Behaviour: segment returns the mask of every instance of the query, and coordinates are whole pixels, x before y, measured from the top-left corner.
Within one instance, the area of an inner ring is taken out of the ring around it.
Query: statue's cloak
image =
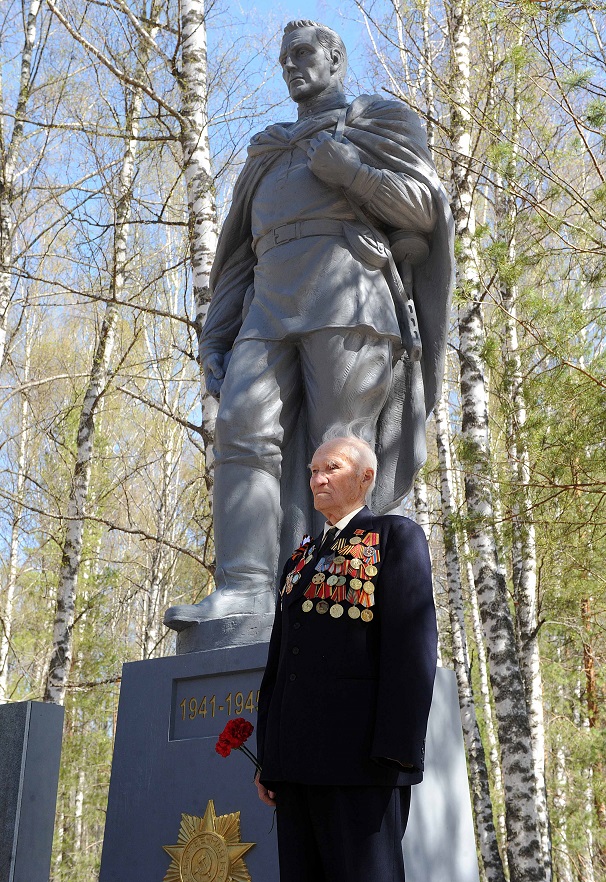
[[[400,103],[366,95],[356,98],[347,109],[343,136],[357,147],[362,161],[373,167],[405,174],[430,187],[437,210],[437,223],[431,236],[429,257],[412,269],[412,290],[422,343],[422,361],[399,360],[395,367],[391,391],[380,418],[377,434],[378,477],[371,508],[379,514],[396,507],[410,490],[415,474],[426,460],[425,423],[440,393],[455,267],[453,247],[454,225],[446,194],[440,182],[426,146],[426,138],[417,116]],[[251,206],[258,184],[281,151],[291,149],[292,124],[272,125],[252,139],[245,164],[235,186],[231,206],[220,235],[210,280],[211,300],[200,343],[201,355],[231,350],[240,329],[246,302],[251,296],[256,259],[252,249]],[[305,468],[312,452],[308,448],[305,407],[303,402],[296,437],[284,455],[282,500],[285,520],[282,547],[291,548],[300,531],[311,528],[311,501]],[[325,118],[297,124],[297,139],[308,139],[327,126]],[[388,235],[393,231],[369,215],[369,220]]]

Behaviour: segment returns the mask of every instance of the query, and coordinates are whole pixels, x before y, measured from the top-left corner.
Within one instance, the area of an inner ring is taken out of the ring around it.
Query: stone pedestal
[[[4,882],[48,882],[50,867],[61,750],[64,709],[56,705],[37,702],[19,702],[0,706],[0,879]]]
[[[124,666],[100,878],[100,882],[177,882],[181,879],[180,860],[187,862],[183,879],[206,878],[203,867],[194,868],[194,862],[214,855],[220,864],[221,854],[201,848],[203,834],[195,832],[197,822],[186,820],[182,827],[182,814],[203,819],[212,799],[217,817],[240,811],[240,841],[254,844],[243,857],[253,882],[279,882],[273,811],[259,802],[253,781],[254,765],[238,750],[226,759],[215,753],[215,742],[230,717],[243,716],[255,724],[257,695],[267,654],[267,643],[186,653],[170,658],[131,663]],[[479,882],[455,679],[452,671],[438,670],[426,749],[427,766],[426,781],[414,788],[410,824],[404,843],[407,882]],[[206,831],[212,825],[210,815],[206,814]],[[254,733],[249,746],[255,751]],[[169,855],[161,847],[172,847]]]

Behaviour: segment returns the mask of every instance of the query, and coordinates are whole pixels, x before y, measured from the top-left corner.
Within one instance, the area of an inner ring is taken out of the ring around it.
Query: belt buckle
[[[273,233],[274,237],[274,244],[276,245],[284,244],[296,239],[300,238],[300,221],[297,222],[286,224],[274,229]]]

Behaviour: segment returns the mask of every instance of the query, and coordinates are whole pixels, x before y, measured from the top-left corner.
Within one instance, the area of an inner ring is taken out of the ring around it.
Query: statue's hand
[[[209,355],[205,360],[203,366],[205,377],[206,388],[209,394],[218,400],[220,396],[220,391],[230,357],[230,353],[224,354],[217,352]]]
[[[319,179],[334,187],[348,188],[352,183],[361,165],[357,149],[350,143],[346,141],[336,141],[326,132],[321,132],[311,141],[307,152],[308,158],[308,167]]]

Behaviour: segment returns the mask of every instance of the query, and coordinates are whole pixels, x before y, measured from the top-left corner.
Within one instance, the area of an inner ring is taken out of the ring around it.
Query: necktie
[[[334,541],[336,535],[339,531],[337,527],[331,527],[326,533],[321,543],[317,554],[317,558],[319,558],[323,552],[330,548],[330,546]]]

